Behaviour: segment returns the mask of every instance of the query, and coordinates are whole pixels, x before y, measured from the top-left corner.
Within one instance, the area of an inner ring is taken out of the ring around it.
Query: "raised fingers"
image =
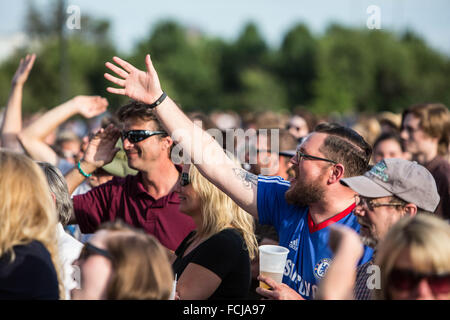
[[[122,87],[125,87],[125,80],[117,78],[107,73],[105,73],[104,76],[106,79]]]
[[[128,73],[122,69],[113,64],[109,62],[106,62],[105,65],[106,67],[115,73],[119,76],[123,78],[126,78],[128,75]]]
[[[120,89],[116,88],[108,87],[106,90],[111,93],[116,94],[122,95],[126,95],[125,90],[126,89]]]
[[[129,73],[135,69],[131,64],[120,58],[115,56],[114,58],[113,56],[113,61],[115,62],[119,65],[126,71]]]

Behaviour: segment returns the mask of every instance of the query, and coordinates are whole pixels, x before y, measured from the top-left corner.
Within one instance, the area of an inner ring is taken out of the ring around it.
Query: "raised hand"
[[[111,162],[116,154],[120,149],[115,147],[117,141],[120,136],[120,132],[112,123],[105,129],[101,129],[92,137],[86,150],[83,159],[84,162],[91,166],[92,171],[105,165]]]
[[[104,75],[105,78],[115,84],[122,88],[116,88],[108,87],[106,91],[116,94],[125,95],[134,100],[147,104],[152,104],[161,96],[163,92],[161,88],[158,76],[150,58],[150,55],[147,54],[145,61],[147,70],[145,72],[138,69],[129,63],[117,57],[113,57],[113,61],[121,67],[120,68],[109,62],[105,64],[107,68],[114,72],[119,78],[106,73]]]
[[[103,98],[99,96],[78,96],[73,98],[72,102],[77,106],[80,114],[87,118],[91,118],[96,116],[106,111],[108,106],[108,102],[106,98]]]
[[[14,85],[23,85],[26,81],[32,68],[33,67],[36,56],[35,54],[28,54],[26,57],[21,59],[20,62],[18,69],[16,71],[15,75],[13,76],[12,83]]]

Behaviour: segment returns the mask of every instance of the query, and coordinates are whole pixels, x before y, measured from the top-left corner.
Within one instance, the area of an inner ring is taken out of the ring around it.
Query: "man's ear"
[[[173,145],[173,141],[171,137],[169,136],[167,136],[161,139],[163,143],[163,147],[168,150],[170,150],[171,146]]]
[[[414,217],[417,213],[418,209],[416,205],[411,203],[408,203],[404,208],[404,215],[409,215],[407,216]]]
[[[329,184],[338,183],[340,179],[344,178],[345,169],[343,165],[339,163],[332,166],[331,169],[330,175],[328,181]]]

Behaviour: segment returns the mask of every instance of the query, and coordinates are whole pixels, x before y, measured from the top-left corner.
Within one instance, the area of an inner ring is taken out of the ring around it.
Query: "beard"
[[[363,245],[370,247],[373,249],[376,249],[378,244],[378,240],[371,236],[364,236],[360,235],[361,243],[362,241]]]
[[[297,179],[295,183],[285,194],[285,198],[288,203],[299,207],[303,207],[308,206],[319,201],[324,198],[325,191],[325,187],[320,184],[320,183],[325,172],[312,182],[307,182],[300,179],[297,175]]]

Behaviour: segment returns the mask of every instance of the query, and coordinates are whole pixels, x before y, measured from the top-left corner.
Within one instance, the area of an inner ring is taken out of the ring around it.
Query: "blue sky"
[[[316,34],[321,34],[330,23],[335,22],[350,26],[364,27],[369,16],[366,12],[367,6],[376,5],[381,8],[381,28],[400,32],[408,27],[424,37],[431,46],[450,56],[450,0],[318,0],[314,1],[292,0],[167,0],[160,1],[148,0],[130,0],[126,1],[112,0],[67,0],[67,4],[78,5],[83,13],[110,19],[112,23],[112,36],[119,49],[123,51],[129,51],[137,40],[148,34],[154,24],[162,19],[172,18],[186,26],[192,26],[210,35],[233,40],[242,29],[244,24],[249,21],[254,21],[269,44],[278,45],[286,31],[296,23],[303,22]],[[0,36],[10,35],[20,31],[23,25],[27,0],[11,1],[0,0]],[[39,7],[46,8],[49,0],[33,0]]]

